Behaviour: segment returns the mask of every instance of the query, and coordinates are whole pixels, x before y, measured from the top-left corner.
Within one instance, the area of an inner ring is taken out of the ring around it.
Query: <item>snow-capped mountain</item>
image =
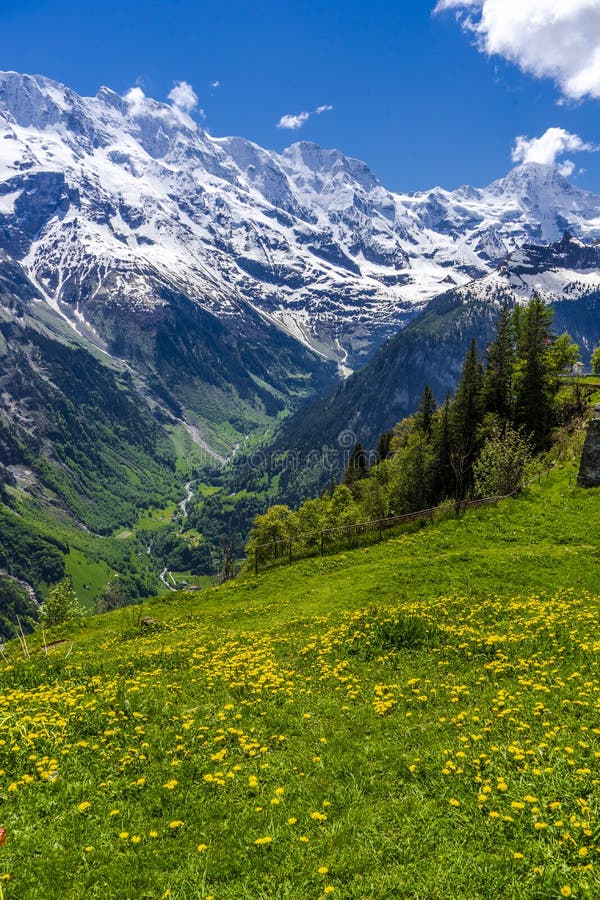
[[[600,343],[600,243],[586,244],[566,233],[561,240],[545,246],[527,244],[506,257],[493,273],[434,297],[408,325],[378,349],[366,365],[338,384],[329,396],[310,401],[285,422],[265,458],[286,460],[285,451],[294,458],[327,460],[328,464],[296,471],[283,465],[279,485],[280,499],[296,503],[306,496],[307,484],[311,484],[309,493],[317,494],[333,476],[341,474],[348,458],[341,451],[359,441],[368,449],[374,449],[380,434],[417,409],[425,384],[429,384],[438,402],[455,391],[469,345],[474,339],[481,354],[485,355],[487,342],[493,338],[501,306],[527,302],[534,293],[541,294],[553,310],[553,329],[556,334],[568,332],[579,346],[584,364],[589,367],[592,350]],[[246,486],[255,473],[243,471],[241,459],[239,485]]]
[[[89,99],[43,77],[0,73],[0,248],[22,266],[43,303],[92,343],[116,355],[143,353],[142,343],[127,343],[131,323],[145,334],[170,314],[174,296],[224,321],[262,323],[261,327],[283,331],[324,358],[352,367],[389,335],[401,328],[432,296],[492,272],[503,257],[528,242],[553,242],[568,228],[577,238],[600,239],[600,198],[576,188],[551,167],[532,164],[521,166],[487,188],[399,194],[385,190],[366,164],[306,142],[294,144],[279,155],[241,138],[214,138],[178,108],[151,100],[136,90],[123,97],[104,87]]]
[[[584,243],[566,231],[561,240],[550,245],[525,244],[517,250],[508,255],[492,273],[456,289],[455,294],[464,300],[477,300],[504,303],[526,302],[534,293],[549,303],[580,299],[600,291],[600,242]]]

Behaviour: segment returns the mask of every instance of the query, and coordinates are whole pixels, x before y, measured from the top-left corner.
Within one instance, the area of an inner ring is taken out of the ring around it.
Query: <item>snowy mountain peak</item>
[[[214,138],[177,107],[151,99],[136,87],[122,97],[106,86],[87,99],[47,78],[0,72],[0,249],[19,260],[51,309],[100,346],[111,349],[115,340],[114,316],[153,319],[167,313],[175,294],[221,318],[256,315],[324,355],[352,365],[403,324],[434,295],[490,273],[505,256],[527,242],[554,242],[567,230],[581,239],[600,239],[600,199],[575,187],[550,166],[522,165],[485,189],[435,190],[410,194],[388,192],[365,163],[306,141],[295,143],[279,154],[239,137]]]

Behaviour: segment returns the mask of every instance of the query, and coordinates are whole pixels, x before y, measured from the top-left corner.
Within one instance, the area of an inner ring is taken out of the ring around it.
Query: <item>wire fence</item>
[[[287,538],[261,544],[254,547],[248,563],[253,566],[255,574],[267,568],[289,564],[302,559],[334,553],[344,548],[353,548],[382,541],[387,533],[416,523],[419,528],[439,517],[451,515],[459,515],[470,509],[492,505],[515,496],[524,486],[520,485],[509,494],[472,500],[465,500],[443,503],[437,506],[413,512],[330,528],[314,532],[302,533]]]

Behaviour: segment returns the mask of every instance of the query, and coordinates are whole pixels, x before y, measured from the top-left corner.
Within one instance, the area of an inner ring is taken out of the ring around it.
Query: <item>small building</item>
[[[574,376],[582,376],[585,372],[585,367],[584,362],[578,361],[572,366],[571,373]]]

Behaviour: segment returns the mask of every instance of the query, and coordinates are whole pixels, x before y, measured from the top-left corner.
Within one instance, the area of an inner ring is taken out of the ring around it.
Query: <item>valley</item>
[[[536,292],[554,309],[557,329],[571,332],[586,362],[599,339],[598,198],[577,188],[551,166],[525,163],[488,187],[404,194],[387,191],[365,163],[303,141],[278,154],[239,138],[214,138],[177,108],[142,97],[133,100],[102,88],[95,97],[82,97],[49,79],[0,73],[0,480],[3,508],[11,521],[54,546],[62,560],[52,572],[70,576],[86,609],[103,595],[130,601],[173,586],[169,571],[204,585],[229,560],[240,562],[252,519],[276,502],[300,503],[340,476],[351,442],[374,448],[380,434],[414,411],[426,381],[439,402],[457,386],[462,358],[472,337],[483,353],[502,303],[525,303]],[[24,578],[43,599],[51,584],[5,541],[0,543],[0,563],[9,574]],[[189,485],[200,480],[209,488],[191,496]],[[333,454],[339,460],[327,469],[319,461]]]

